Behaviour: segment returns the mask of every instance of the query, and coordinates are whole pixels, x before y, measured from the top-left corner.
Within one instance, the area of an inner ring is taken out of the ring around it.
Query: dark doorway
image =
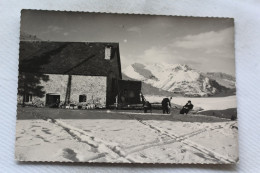
[[[85,95],[79,95],[79,102],[86,102],[87,98],[87,96]]]
[[[56,108],[54,107],[59,107],[60,99],[60,95],[54,94],[46,94],[46,106],[49,107]]]
[[[119,99],[119,103],[123,104],[139,104],[141,103],[140,94],[142,86],[142,83],[139,81],[134,81],[118,80]]]

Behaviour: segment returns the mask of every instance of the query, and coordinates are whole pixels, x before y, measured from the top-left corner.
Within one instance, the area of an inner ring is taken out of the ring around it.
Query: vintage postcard
[[[174,164],[178,163],[221,164],[233,164],[238,162],[238,137],[236,91],[234,40],[234,20],[230,18],[216,18],[146,15],[51,11],[37,10],[22,10],[21,16],[18,92],[17,101],[17,118],[15,156],[17,161],[68,162],[138,163],[163,163]]]

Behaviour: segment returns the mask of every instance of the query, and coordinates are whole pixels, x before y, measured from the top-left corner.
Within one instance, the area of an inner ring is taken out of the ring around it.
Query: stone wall
[[[60,95],[60,101],[65,101],[67,85],[68,83],[68,75],[59,75],[49,74],[49,80],[47,82],[41,81],[41,83],[39,85],[43,86],[43,90],[45,91],[45,97],[39,99],[45,102],[46,98],[46,94],[55,94]]]
[[[71,83],[70,102],[76,104],[78,104],[79,100],[79,95],[86,95],[87,97],[87,103],[92,103],[97,104],[102,106],[106,106],[106,99],[107,77],[101,76],[88,76],[72,75],[71,79]],[[49,80],[46,82],[41,80],[39,86],[43,86],[43,90],[45,93],[44,97],[41,98],[36,96],[33,96],[32,101],[31,103],[25,103],[28,104],[34,104],[36,103],[40,105],[43,104],[43,106],[45,105],[46,101],[46,94],[51,94],[60,95],[60,101],[63,102],[65,101],[69,75],[67,75],[45,74],[49,76]],[[18,103],[22,104],[22,96],[18,95]]]
[[[77,103],[79,100],[79,95],[86,95],[87,97],[87,103],[102,104],[100,105],[105,106],[106,104],[106,89],[107,81],[106,83],[107,77],[95,76],[81,76],[73,75],[72,77],[71,94],[70,98],[71,102],[73,102]]]

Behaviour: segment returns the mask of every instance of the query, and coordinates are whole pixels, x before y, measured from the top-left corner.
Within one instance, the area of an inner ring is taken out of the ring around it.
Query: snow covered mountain
[[[235,87],[236,80],[234,76],[220,72],[209,72],[205,74],[207,75],[206,76],[210,78],[211,79],[216,80],[219,84],[228,88],[234,89]]]
[[[136,63],[126,67],[123,71],[124,75],[130,78],[134,79],[139,80],[156,88],[166,91],[180,94],[186,96],[210,96],[217,95],[223,93],[229,93],[230,89],[229,87],[220,84],[216,79],[221,80],[221,78],[217,75],[213,75],[213,73],[208,74],[204,74],[198,71],[193,69],[186,65],[176,64],[143,64]]]

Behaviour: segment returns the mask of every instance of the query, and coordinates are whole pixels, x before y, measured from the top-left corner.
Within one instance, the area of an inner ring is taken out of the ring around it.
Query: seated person
[[[193,105],[189,99],[188,103],[186,103],[185,107],[184,105],[180,112],[180,114],[188,114],[189,111],[193,109]]]

